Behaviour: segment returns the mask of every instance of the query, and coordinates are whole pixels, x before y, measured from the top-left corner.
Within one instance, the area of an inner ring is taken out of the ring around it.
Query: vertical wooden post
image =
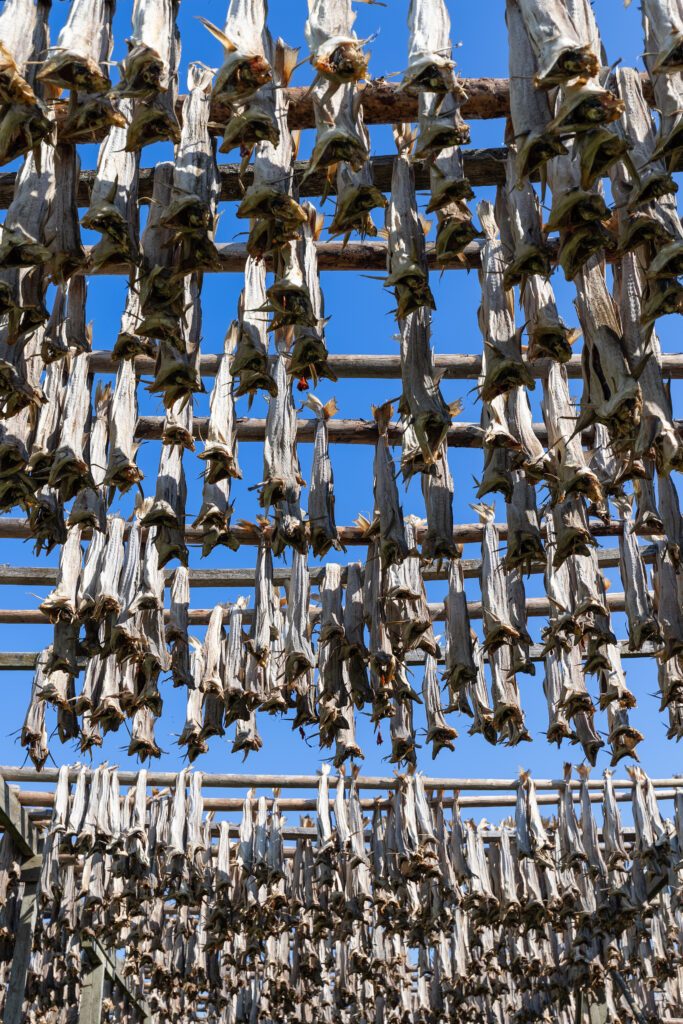
[[[96,952],[92,947],[88,947],[85,952],[90,960],[90,968],[85,976],[81,990],[78,1024],[101,1024],[103,995],[105,972],[105,961],[97,956]]]
[[[42,857],[36,855],[23,863],[21,879],[24,887],[17,927],[4,1015],[2,1024],[24,1024],[23,1005],[37,914],[37,890],[40,877]]]

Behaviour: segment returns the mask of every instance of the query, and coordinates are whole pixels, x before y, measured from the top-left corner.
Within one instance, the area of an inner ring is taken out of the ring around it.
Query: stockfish
[[[135,369],[132,359],[125,359],[119,364],[114,392],[109,414],[109,443],[107,468],[103,483],[111,489],[118,489],[122,494],[127,492],[132,486],[140,484],[143,475],[136,462],[136,457],[139,444],[134,441],[138,418],[137,385]]]
[[[136,98],[133,118],[128,127],[126,149],[132,152],[154,142],[169,140],[177,145],[180,141],[180,129],[176,118],[175,109],[178,92],[178,68],[180,61],[180,34],[175,24],[180,0],[162,0],[155,2],[148,0],[135,0],[132,15],[132,35],[128,42],[128,54],[120,66],[121,81],[115,90],[120,96]]]
[[[36,769],[40,771],[49,755],[47,730],[45,723],[45,702],[41,697],[41,691],[44,685],[46,666],[44,653],[38,658],[32,684],[28,710],[22,727],[20,740],[22,746],[28,748],[28,753]]]
[[[225,336],[223,350],[210,399],[210,414],[205,447],[199,458],[206,462],[205,481],[211,485],[228,478],[241,479],[242,475],[237,462],[237,446],[233,382],[231,364],[240,326],[234,320]]]
[[[446,723],[444,709],[441,704],[440,688],[437,680],[436,661],[433,655],[426,654],[425,669],[422,686],[422,692],[427,720],[427,732],[426,741],[432,743],[432,760],[444,748],[454,751],[453,741],[458,735],[457,731]]]
[[[478,513],[483,526],[482,539],[482,556],[481,589],[483,613],[484,640],[484,649],[492,652],[503,644],[511,645],[520,639],[520,634],[513,624],[510,615],[505,571],[500,557],[498,532],[495,528],[495,508],[484,503],[470,506]]]
[[[78,585],[81,569],[82,550],[81,545],[81,529],[78,525],[68,530],[66,542],[61,548],[56,588],[50,593],[40,605],[40,609],[54,622],[62,621],[70,622],[75,619],[77,612],[77,601]]]
[[[410,157],[415,137],[409,125],[394,125],[394,139],[398,152],[393,169],[391,199],[386,211],[386,232],[388,240],[387,263],[388,276],[383,286],[394,288],[397,302],[396,316],[399,321],[424,306],[434,309],[435,303],[429,286],[425,252],[425,231],[418,215],[415,197],[414,176]]]
[[[585,41],[581,39],[565,5],[544,3],[540,0],[519,0],[519,7],[530,39],[538,60],[538,69],[534,77],[534,84],[537,88],[548,89],[573,79],[597,75],[600,66],[599,58]]]

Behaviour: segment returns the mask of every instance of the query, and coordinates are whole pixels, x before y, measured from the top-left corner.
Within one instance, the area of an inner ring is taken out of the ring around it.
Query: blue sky
[[[580,747],[553,748],[546,742],[547,711],[542,689],[543,665],[537,665],[535,677],[518,677],[527,727],[534,741],[514,750],[490,746],[480,737],[468,737],[469,719],[450,718],[460,733],[454,754],[444,751],[432,762],[429,747],[419,749],[419,767],[431,775],[509,777],[522,765],[538,776],[560,778],[563,760],[581,761]],[[324,272],[321,277],[327,316],[327,344],[330,352],[398,353],[392,294],[377,280],[355,274]],[[458,47],[454,54],[462,76],[507,76],[507,46],[503,0],[468,5],[451,0],[452,38]],[[437,352],[481,353],[482,342],[476,319],[480,293],[476,272],[452,271],[431,279],[437,307],[433,320],[433,345]],[[639,748],[644,769],[652,776],[670,776],[678,771],[679,749],[666,739],[666,716],[658,713],[655,666],[641,659],[625,662],[629,684],[639,701],[631,720],[646,738]],[[387,7],[358,5],[357,35],[380,33],[372,45],[371,73],[376,77],[402,71],[407,57],[407,0],[388,0]],[[304,742],[287,721],[258,714],[263,750],[248,758],[249,771],[316,771],[322,758],[315,736]],[[338,524],[350,524],[359,513],[372,512],[372,448],[338,445],[332,449]],[[220,46],[193,17],[199,14],[223,26],[227,0],[184,0],[179,17],[183,45],[180,91],[185,92],[187,63],[195,59],[217,67],[221,59]],[[642,68],[640,13],[635,3],[626,10],[614,0],[600,0],[594,5],[610,62],[619,61]],[[236,314],[242,275],[207,275],[203,290],[203,353],[220,352],[226,328]],[[113,347],[125,298],[125,277],[91,278],[87,304],[97,350]],[[370,406],[399,396],[398,381],[323,381],[316,392],[323,401],[335,394],[341,418],[370,418]],[[21,763],[24,755],[16,737],[28,703],[31,675],[4,673],[0,679],[6,711],[0,733],[0,763]],[[185,694],[162,682],[163,714],[155,735],[164,752],[162,767],[176,770],[182,766],[182,752],[175,743],[185,720]],[[474,476],[481,474],[482,452],[451,449],[448,457],[456,486],[454,521],[475,521],[469,502],[475,500]],[[244,479],[234,485],[235,518],[253,519],[259,510],[251,485],[262,479],[262,446],[243,443],[238,454]],[[270,0],[270,31],[307,52],[303,39],[306,0]],[[365,754],[364,773],[390,775],[388,721],[383,729],[384,745],[377,747],[367,718],[357,715],[357,733]],[[0,626],[1,650],[37,650],[51,641],[49,627]],[[232,726],[226,739],[212,738],[208,753],[195,764],[205,771],[240,771],[241,755],[231,756]],[[463,398],[462,421],[479,421],[480,410],[470,382],[446,381],[442,386],[445,401]],[[254,566],[256,550],[246,547],[235,553],[217,551],[202,563],[197,548],[191,549],[191,566]],[[187,519],[191,523],[201,504],[201,462],[189,452],[184,460],[188,486]],[[108,737],[96,757],[128,768],[137,764],[126,756],[128,736],[124,728]],[[471,121],[472,147],[497,146],[503,143],[504,121]],[[130,28],[131,0],[119,0],[114,25],[114,58],[122,58]],[[153,494],[160,447],[158,442],[147,442],[139,452],[145,494]],[[28,565],[37,563],[30,544],[0,540],[0,562]],[[6,586],[1,593],[6,607],[36,607],[46,592]],[[245,225],[234,218],[234,204],[222,204],[218,241],[241,238]],[[574,289],[556,274],[552,277],[560,310],[568,323],[577,323],[572,304]],[[669,317],[657,324],[664,353],[680,351],[680,322]],[[193,607],[212,607],[216,602],[236,599],[237,591],[193,590]],[[394,152],[390,126],[371,127],[372,155]],[[418,478],[406,493],[401,490],[404,513],[425,514]],[[49,744],[56,763],[78,760],[78,751],[61,745],[55,734]],[[143,150],[142,166],[172,157],[171,146],[159,145]],[[140,388],[140,413],[163,415],[163,409]],[[67,3],[54,3],[51,23],[53,40],[66,15]],[[96,167],[98,146],[80,146],[83,168]],[[304,479],[309,479],[312,445],[298,446]],[[310,83],[311,69],[307,63],[296,72],[293,85]],[[536,575],[527,582],[527,595],[542,595],[542,578]],[[445,583],[429,584],[429,600],[443,600]],[[315,133],[303,132],[300,157],[309,155]],[[208,394],[197,399],[195,415],[208,415]],[[130,499],[116,499],[111,510],[130,514]],[[540,386],[531,397],[535,421],[540,419]],[[626,637],[624,615],[614,615],[615,633]],[[529,628],[535,641],[540,636],[541,619],[531,619]],[[615,592],[622,589],[617,569],[608,571]],[[596,728],[606,734],[606,714],[596,714]],[[265,416],[265,403],[257,400],[250,415]],[[599,756],[597,772],[610,764],[606,749]],[[422,710],[417,708],[414,720],[424,739]],[[494,199],[493,188],[480,188],[476,197]],[[468,580],[469,599],[478,597],[478,583]],[[364,558],[364,549],[350,549],[345,559]],[[467,545],[464,557],[478,557],[477,546]],[[501,496],[496,502],[499,521],[505,517]],[[330,220],[334,208],[332,199],[322,208]],[[247,415],[246,400],[239,401],[237,415]],[[581,383],[573,380],[570,391],[578,397]],[[39,564],[57,564],[55,552]],[[55,727],[54,713],[48,712],[49,732]],[[589,690],[596,697],[597,682],[589,679]],[[428,202],[425,193],[417,196],[421,208]],[[420,690],[420,675],[417,671],[412,684]],[[674,386],[674,405],[681,391]]]

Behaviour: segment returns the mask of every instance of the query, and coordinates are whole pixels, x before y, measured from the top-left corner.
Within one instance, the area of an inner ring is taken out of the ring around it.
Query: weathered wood
[[[38,609],[0,609],[0,624],[29,625],[50,624],[50,617]],[[527,616],[539,617],[548,615],[551,608],[549,600],[545,597],[526,598]],[[208,625],[213,609],[189,609],[189,625]],[[607,594],[607,604],[611,611],[625,611],[625,596],[623,592]],[[432,621],[445,621],[444,603],[429,603],[429,609]],[[470,619],[481,619],[483,612],[481,600],[467,603]],[[309,614],[314,620],[320,615],[320,607],[311,606]],[[243,619],[244,624],[251,624],[253,611],[246,610]],[[223,619],[224,623],[229,622],[230,608],[225,608]],[[171,616],[167,608],[164,613],[166,622]]]
[[[102,982],[105,976],[110,978],[120,989],[126,993],[129,1000],[138,1010],[142,1016],[144,1024],[152,1021],[152,1011],[148,1004],[131,990],[125,977],[119,970],[114,956],[95,938],[84,940],[83,947],[93,967],[92,978],[95,983],[92,995],[92,1007],[95,1012],[92,1016],[83,1015],[83,1002],[81,1002],[81,1013],[80,1020],[81,1024],[100,1024],[101,1020],[102,1000]],[[97,1012],[97,984],[99,984],[99,1012]]]
[[[33,671],[40,652],[1,652],[0,657],[0,672],[7,671]],[[633,659],[654,656],[655,649],[648,645],[637,651],[631,650],[627,640],[620,640],[618,643],[621,659]],[[407,665],[412,666],[424,665],[425,655],[420,651],[407,652],[405,661]],[[529,656],[532,661],[544,661],[544,649],[542,644],[532,644],[529,650]],[[438,665],[445,665],[444,651],[438,648],[436,658]],[[86,665],[86,659],[79,659],[79,667],[82,672]],[[488,661],[488,654],[483,658]]]
[[[271,789],[276,786],[285,789],[318,789],[319,776],[299,774],[203,773],[202,787],[210,789]],[[425,790],[497,791],[502,790],[516,791],[519,778],[480,778],[424,777],[423,781]],[[46,767],[39,772],[33,767],[0,766],[0,775],[12,782],[28,782],[57,783],[60,769]],[[359,775],[357,779],[358,788],[368,790],[397,789],[401,784],[396,776],[375,777]],[[173,786],[177,780],[177,772],[148,771],[147,787]],[[656,789],[675,789],[683,786],[683,776],[650,779]],[[554,790],[566,786],[563,779],[534,779],[535,788],[540,791]],[[134,786],[138,776],[136,771],[121,770],[117,773],[120,786]],[[590,790],[603,790],[604,778],[589,778],[586,783]],[[616,789],[632,789],[632,779],[615,779],[611,782]],[[79,767],[71,767],[69,774],[70,781],[74,784],[78,780]],[[573,779],[568,783],[571,789],[579,789],[581,780]],[[336,787],[339,777],[330,775],[329,786]],[[343,779],[347,787],[350,782],[350,776]]]
[[[463,154],[465,173],[472,186],[492,185],[505,182],[506,147],[494,147],[482,149],[464,149]],[[249,166],[240,177],[240,163],[235,163],[219,164],[221,184],[220,201],[238,201],[242,199],[244,191],[253,181],[253,166]],[[297,161],[294,165],[294,177],[300,198],[320,196],[326,190],[333,195],[337,193],[335,179],[328,183],[325,169],[318,170],[307,176],[308,161]],[[390,192],[392,171],[395,157],[391,155],[379,155],[369,159],[375,186],[384,192]],[[82,208],[89,206],[91,191],[96,174],[95,170],[87,170],[80,173],[78,192],[78,205]],[[16,175],[12,172],[0,173],[0,209],[6,209],[12,200]],[[146,167],[139,170],[138,179],[138,196],[140,200],[149,200],[152,195],[154,169]],[[425,166],[418,164],[415,169],[417,190],[430,190],[429,173]]]
[[[42,859],[40,855],[32,855],[22,866],[22,874],[21,878],[24,888],[20,909],[18,926],[14,938],[10,976],[2,1024],[23,1024],[26,1018],[23,1009],[24,997],[37,915],[37,890],[40,877]],[[25,813],[22,809],[22,817],[26,819],[28,834],[35,833],[33,826],[29,824]],[[9,831],[9,826],[0,813],[0,821]],[[13,793],[12,798],[16,801]]]
[[[0,539],[30,539],[32,535],[27,520],[23,518],[0,517]],[[453,539],[458,543],[480,543],[482,536],[482,528],[480,523],[454,525]],[[340,541],[345,545],[366,547],[368,542],[364,530],[358,527],[342,526],[339,530]],[[606,523],[599,521],[591,522],[591,532],[596,537],[621,535],[624,526],[620,520],[611,520]],[[251,529],[235,525],[231,531],[238,543],[256,547],[258,542]],[[189,545],[201,544],[203,535],[200,530],[186,529],[184,538]],[[501,540],[506,540],[508,528],[506,523],[496,523],[495,527]],[[636,531],[639,536],[651,536],[657,532],[654,528],[645,526]],[[417,530],[417,543],[422,543],[425,531]],[[82,539],[89,539],[91,534],[90,530],[83,530]],[[541,533],[545,537],[545,527],[541,527]],[[143,541],[147,531],[143,530]]]
[[[78,1018],[79,1024],[101,1024],[102,1014],[103,991],[105,975],[105,966],[103,960],[98,956],[90,943],[84,943],[84,948],[89,960],[89,969],[83,973]]]
[[[0,773],[0,826],[11,835],[18,849],[24,857],[36,857],[40,854],[39,838],[18,801],[15,794]]]
[[[356,445],[375,445],[378,437],[377,423],[367,420],[333,419],[327,422],[329,443]],[[483,430],[477,423],[456,422],[448,429],[446,441],[449,448],[482,448]],[[240,442],[264,442],[266,419],[244,418],[236,419],[237,437]],[[136,437],[141,440],[162,439],[164,430],[164,416],[143,416],[137,420]],[[296,434],[296,443],[314,443],[316,419],[299,417],[297,421]],[[193,437],[205,441],[209,421],[207,417],[194,417],[193,422]],[[401,444],[402,426],[398,423],[391,423],[387,433],[390,445],[397,446]],[[548,433],[544,423],[533,423],[533,429],[541,444],[548,446]],[[583,444],[589,447],[593,433],[589,428],[582,435]],[[677,420],[673,422],[679,431],[683,428],[683,420]]]
[[[375,378],[380,379],[401,379],[400,356],[360,353],[350,354],[329,354],[328,364],[337,377],[343,379]],[[434,372],[446,380],[464,379],[475,380],[481,375],[482,361],[478,355],[434,353]],[[93,373],[116,374],[118,365],[112,359],[110,351],[97,350],[90,354],[89,366]],[[662,355],[662,370],[664,378],[683,379],[683,354]],[[199,368],[202,377],[215,377],[221,356],[212,354],[205,354],[200,357]],[[142,355],[134,361],[137,375],[153,375],[155,359]],[[577,355],[571,358],[565,365],[567,376],[572,379],[581,379],[581,357]],[[542,379],[547,371],[547,360],[539,360],[528,366],[535,379]]]
[[[189,570],[189,584],[193,588],[238,587],[248,587],[254,584],[255,567],[238,568],[201,568]],[[57,580],[57,568],[48,566],[22,566],[0,565],[0,585],[44,586],[55,587]],[[610,568],[619,566],[619,548],[600,548],[596,552],[600,568]],[[448,578],[448,567],[433,564],[424,566],[421,571],[424,581],[444,580]],[[478,578],[481,573],[481,559],[460,559],[465,578]],[[280,586],[290,580],[291,570],[287,567],[274,567],[273,581]],[[325,574],[325,566],[310,565],[308,570],[311,584],[321,584]],[[653,545],[641,545],[639,554],[645,563],[652,563],[656,554]],[[542,573],[545,569],[545,563],[536,563],[529,568],[532,573]],[[166,587],[171,587],[175,570],[165,570]],[[341,570],[342,583],[347,581],[347,567],[343,566]]]

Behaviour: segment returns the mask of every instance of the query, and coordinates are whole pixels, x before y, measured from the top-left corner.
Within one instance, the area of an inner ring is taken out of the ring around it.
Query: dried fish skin
[[[202,557],[206,557],[218,544],[236,551],[239,547],[239,542],[231,528],[231,520],[234,505],[230,504],[230,478],[227,477],[214,484],[210,484],[205,474],[202,496],[202,505],[198,516],[193,524],[193,528],[202,531]]]
[[[77,193],[80,170],[80,159],[74,145],[61,141],[55,148],[54,166],[55,170],[55,193],[50,212],[45,228],[46,235],[52,237],[51,247],[52,253],[49,268],[53,282],[57,284],[63,284],[72,276],[84,268],[86,261],[85,251],[81,242],[78,214]]]
[[[350,86],[337,87],[321,79],[313,88],[312,95],[316,126],[316,139],[304,179],[323,168],[334,168],[340,163],[345,163],[353,173],[358,173],[364,168],[370,156],[366,132],[357,129],[356,111],[359,104],[359,97]]]
[[[652,640],[656,642],[660,636],[658,623],[654,615],[647,584],[647,576],[640,549],[634,530],[630,502],[623,500],[617,503],[621,516],[622,528],[619,535],[619,563],[620,575],[624,589],[629,635],[629,649],[640,650],[645,642]]]
[[[114,11],[114,3],[108,0],[74,0],[70,8],[66,23],[59,34],[56,46],[50,50],[46,59],[36,77],[38,81],[64,88],[86,93],[100,93],[110,89],[111,81],[101,66],[111,53],[111,21]]]
[[[129,52],[121,67],[121,81],[115,89],[120,95],[138,98],[133,118],[128,128],[126,148],[130,153],[156,141],[169,140],[178,145],[181,135],[175,112],[178,89],[178,68],[180,61],[180,37],[176,22],[180,0],[163,0],[159,3],[151,3],[147,0],[136,0],[133,10],[132,21],[133,34],[129,42]]]
[[[36,105],[37,99],[32,87],[35,73],[31,65],[31,59],[39,48],[36,44],[43,31],[43,25],[39,23],[45,16],[45,6],[36,4],[31,0],[10,0],[3,8],[0,14],[0,101],[4,104],[23,103],[29,105]]]
[[[49,485],[58,490],[63,502],[73,498],[85,487],[94,487],[94,482],[83,452],[84,446],[84,430],[90,407],[90,386],[91,382],[88,353],[80,352],[74,356],[66,394],[58,446],[53,458],[48,481]]]
[[[683,69],[683,18],[677,5],[669,0],[645,0],[642,6],[642,16],[647,35],[654,45],[649,53],[651,64],[652,75],[663,74],[670,75]]]
[[[373,533],[379,526],[381,563],[383,567],[402,562],[408,553],[402,510],[400,505],[393,464],[389,449],[388,430],[393,411],[392,403],[385,403],[382,407],[372,409],[378,432],[373,468],[375,511],[372,526]]]
[[[60,558],[57,583],[56,587],[40,605],[40,609],[54,622],[62,621],[71,622],[76,618],[78,601],[77,597],[82,558],[81,537],[81,528],[76,526],[67,531],[67,539],[60,552]]]
[[[0,244],[0,265],[3,270],[35,266],[46,263],[50,257],[50,252],[45,243],[45,231],[51,207],[55,197],[55,182],[54,149],[43,142],[38,148],[33,144],[16,176],[13,197],[7,211]],[[0,127],[0,144],[2,139],[2,127]]]
[[[443,442],[430,472],[424,472],[420,475],[427,520],[427,527],[422,544],[422,558],[430,560],[446,558],[455,559],[460,556],[461,548],[453,541],[453,505],[454,485],[448,462],[448,453],[447,444]]]
[[[237,321],[233,321],[225,336],[223,350],[210,399],[210,417],[204,450],[198,456],[207,463],[205,478],[208,483],[213,484],[226,478],[241,479],[242,475],[237,462],[237,447],[235,409],[231,365],[237,341],[239,328]]]
[[[342,644],[339,656],[345,661],[344,670],[354,702],[359,709],[366,703],[372,703],[372,693],[368,681],[367,666],[368,652],[364,637],[362,565],[359,561],[347,564],[347,576],[344,605],[344,614]]]
[[[664,646],[658,656],[664,661],[677,657],[683,652],[683,625],[677,576],[670,553],[662,540],[656,540],[655,545],[656,559],[652,574],[654,590],[654,606]]]
[[[448,586],[448,594],[444,602],[447,623],[446,668],[443,678],[447,682],[452,707],[460,707],[468,685],[477,679],[478,667],[475,660],[472,630],[470,624],[464,585],[464,575],[460,559],[452,559],[449,565]]]
[[[499,539],[495,524],[495,507],[483,503],[471,506],[478,515],[483,526],[482,539],[482,557],[481,586],[484,634],[485,636],[484,649],[492,652],[502,645],[511,644],[519,639],[520,633],[513,625],[510,618],[505,573],[499,552]]]
[[[124,310],[122,314],[120,328],[112,353],[112,360],[116,362],[123,360],[131,360],[140,355],[155,357],[157,353],[157,346],[155,340],[138,335],[137,329],[142,320],[139,295],[135,287],[135,275],[130,275]]]
[[[562,363],[567,362],[571,357],[571,345],[578,335],[578,331],[566,327],[557,310],[553,289],[549,282],[538,276],[531,276],[525,282],[521,290],[521,295],[527,323],[526,327],[529,339],[527,355],[529,362],[533,362],[537,359],[550,358]]]
[[[592,547],[598,546],[589,528],[585,503],[580,496],[572,495],[555,504],[552,509],[552,516],[556,540],[553,556],[553,565],[557,568],[572,554],[588,556]]]
[[[126,127],[113,125],[100,146],[96,176],[92,188],[89,208],[80,223],[84,228],[100,232],[104,237],[95,248],[91,260],[94,269],[103,269],[108,266],[123,262],[137,263],[139,259],[138,173],[139,165],[139,153],[128,153],[125,149]],[[127,123],[132,119],[134,100],[122,98],[117,103],[117,110]]]
[[[563,681],[568,670],[567,656],[562,646],[548,650],[544,657],[545,674],[543,684],[543,688],[548,707],[548,728],[546,734],[549,743],[557,743],[558,748],[565,738],[573,739],[573,732],[561,701]]]
[[[427,653],[422,688],[423,699],[427,718],[427,733],[426,742],[432,743],[432,760],[444,748],[454,752],[453,740],[458,736],[457,731],[445,722],[444,709],[441,704],[441,698],[440,687],[437,679],[436,660],[432,655]]]
[[[45,701],[40,698],[45,679],[44,651],[37,663],[32,684],[29,706],[22,727],[20,739],[21,745],[28,748],[28,753],[36,769],[40,771],[49,755],[47,731],[45,723]]]
[[[408,315],[406,319],[399,322],[401,338],[401,368],[403,392],[398,411],[409,413],[412,427],[421,450],[425,467],[429,467],[435,464],[446,436],[453,414],[460,409],[449,408],[444,401],[434,377],[430,344],[430,313],[423,307]]]
[[[414,141],[414,135],[408,124],[394,126],[394,138],[398,153],[393,165],[391,199],[386,211],[385,222],[388,240],[387,263],[388,276],[383,286],[395,288],[397,303],[396,317],[399,321],[404,319],[412,312],[424,306],[435,309],[435,302],[428,283],[429,277],[426,265],[424,231],[418,215],[415,197],[414,175],[410,155]]]
[[[543,397],[541,405],[544,420],[548,433],[548,449],[554,454],[557,479],[553,483],[553,489],[557,498],[585,494],[591,501],[598,502],[602,499],[602,491],[597,476],[587,467],[578,429],[578,416],[569,394],[567,374],[562,364],[553,361],[549,364],[547,375],[543,381]]]
[[[528,571],[533,563],[543,561],[545,557],[545,553],[539,527],[535,490],[520,470],[512,471],[513,487],[511,501],[506,504],[508,531],[507,548],[505,558],[505,567],[509,570],[517,568]]]
[[[582,397],[582,425],[596,420],[606,425],[617,453],[633,435],[640,422],[642,406],[642,395],[640,387],[628,364],[616,307],[606,288],[603,266],[594,259],[581,269],[577,286],[576,308],[584,334],[584,347],[582,355],[582,367],[584,378],[584,393]]]
[[[535,669],[530,658],[530,651],[531,639],[527,630],[526,604],[525,591],[520,569],[515,568],[507,573],[506,583],[511,622],[518,632],[520,639],[511,645],[511,672],[535,675]]]
[[[508,290],[519,284],[523,284],[529,276],[538,276],[547,280],[550,274],[550,265],[547,247],[542,235],[541,214],[539,200],[529,181],[522,178],[517,169],[518,155],[515,145],[509,145],[508,150],[505,187],[499,185],[496,198],[497,218],[500,225],[503,247],[507,260],[502,286]]]
[[[262,389],[274,396],[278,391],[275,382],[268,371],[268,349],[267,316],[261,311],[266,302],[265,264],[248,256],[245,267],[245,284],[239,300],[239,334],[235,351],[230,366],[232,375],[239,378],[235,392],[236,398],[248,393],[251,401],[256,391]]]
[[[107,469],[103,483],[109,487],[117,489],[123,494],[142,481],[143,475],[136,462],[136,456],[139,445],[134,441],[138,415],[137,382],[133,360],[123,360],[118,367],[115,387],[109,415],[109,445]]]
[[[66,384],[68,380],[68,366],[64,360],[47,364],[43,386],[43,391],[47,401],[42,405],[38,414],[36,428],[28,468],[32,479],[38,486],[47,484],[55,450],[58,444],[61,427],[61,420]]]
[[[327,430],[327,422],[337,410],[336,403],[333,398],[324,405],[316,396],[311,394],[303,404],[314,412],[316,425],[315,429],[314,450],[308,504],[308,516],[311,544],[314,556],[322,557],[328,553],[331,548],[342,550],[334,517],[334,481],[329,449]]]
[[[523,385],[533,390],[535,386],[534,378],[522,359],[519,338],[514,326],[513,295],[503,287],[505,263],[492,203],[485,201],[478,204],[477,211],[485,236],[485,240],[482,252],[482,265],[479,276],[482,292],[482,303],[479,313],[479,322],[484,341],[483,364],[482,368],[483,378],[479,391],[482,401],[491,402],[498,394],[503,394],[516,385]]]
[[[94,487],[93,491],[89,488],[79,491],[68,518],[68,525],[77,523],[101,531],[106,531],[106,489],[104,483],[107,465],[108,424],[112,394],[110,384],[103,386],[99,381],[94,398],[95,420],[90,429],[88,461],[90,466]]]
[[[596,76],[600,70],[599,55],[593,53],[590,46],[582,42],[566,7],[559,4],[548,5],[540,0],[518,0],[519,8],[538,61],[538,69],[534,78],[536,88],[549,89],[575,78],[586,78]]]
[[[302,675],[315,666],[315,657],[309,640],[309,605],[310,587],[307,554],[294,551],[292,555],[292,569],[288,591],[287,612],[287,622],[285,640],[285,679],[290,686]]]
[[[155,539],[161,568],[174,558],[178,558],[183,565],[187,565],[188,553],[184,540],[185,512],[187,489],[183,464],[183,449],[179,446],[163,445],[161,451],[155,498],[151,506],[142,519],[142,525],[158,527]]]
[[[158,349],[154,380],[146,389],[153,394],[162,394],[165,408],[172,408],[180,401],[188,402],[192,400],[192,396],[205,390],[198,367],[202,322],[201,289],[202,277],[199,273],[185,276],[183,287],[184,301],[178,326],[182,340],[181,349],[161,341]]]
[[[641,315],[643,292],[643,281],[636,253],[626,253],[615,268],[614,291],[620,313],[623,332],[623,345],[629,364],[642,369],[638,378],[642,396],[642,405],[639,428],[634,448],[635,455],[654,457],[657,468],[666,473],[683,465],[683,451],[679,434],[672,420],[670,397],[661,373],[661,352],[656,332],[641,325]]]
[[[320,236],[324,220],[323,215],[318,213],[310,203],[304,203],[303,208],[308,217],[303,226],[302,239],[298,246],[299,261],[303,268],[306,288],[310,301],[312,317],[316,324],[298,322],[294,328],[294,341],[291,352],[289,370],[293,377],[312,379],[316,385],[319,378],[327,378],[333,381],[337,379],[328,362],[328,353],[325,345],[324,328],[326,321],[324,314],[324,302],[319,278],[316,243]]]
[[[276,339],[277,354],[273,360],[273,376],[277,390],[269,399],[264,442],[264,480],[259,486],[259,502],[265,510],[275,504],[276,532],[276,555],[288,544],[300,551],[307,545],[299,503],[302,481],[296,447],[296,416],[292,392],[292,384],[287,371],[287,341],[282,335]]]

